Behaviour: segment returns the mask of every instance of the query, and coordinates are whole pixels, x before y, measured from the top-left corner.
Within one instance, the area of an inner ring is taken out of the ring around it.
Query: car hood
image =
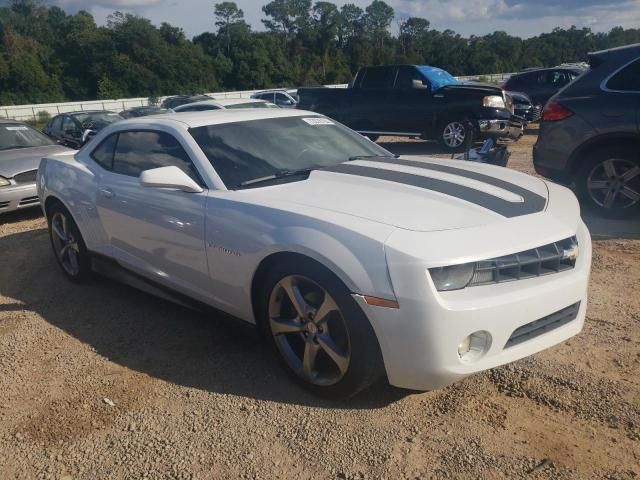
[[[271,203],[276,201],[279,207],[294,204],[353,216],[404,229],[416,231],[429,231],[465,228],[506,221],[510,218],[542,212],[546,209],[548,190],[546,184],[540,179],[504,168],[458,160],[454,161],[422,157],[402,157],[398,159],[381,157],[379,158],[347,162],[332,168],[313,171],[306,180],[242,191],[254,197],[251,201]]]
[[[494,85],[489,84],[475,83],[462,83],[458,84],[454,84],[448,85],[442,87],[437,91],[441,92],[444,91],[459,92],[474,93],[486,95],[497,95],[502,96],[502,89]]]
[[[67,148],[59,145],[48,145],[46,146],[23,148],[0,151],[0,175],[6,178],[10,178],[18,174],[23,172],[37,169],[42,158],[46,156],[66,151],[71,151]]]

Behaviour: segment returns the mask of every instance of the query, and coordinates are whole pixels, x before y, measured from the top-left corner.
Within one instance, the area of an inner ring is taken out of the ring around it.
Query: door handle
[[[104,197],[105,198],[110,199],[114,197],[114,192],[109,188],[100,188],[99,191],[100,195]]]

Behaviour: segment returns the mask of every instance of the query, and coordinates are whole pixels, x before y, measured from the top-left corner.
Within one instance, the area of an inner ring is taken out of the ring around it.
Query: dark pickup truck
[[[463,83],[442,69],[426,66],[402,65],[361,68],[348,88],[301,88],[298,92],[300,100],[296,108],[324,114],[375,140],[381,135],[407,136],[439,141],[443,148],[450,152],[466,151],[470,148],[473,141],[490,137],[518,139],[522,134],[523,119],[514,115],[512,98],[499,87],[485,84]]]

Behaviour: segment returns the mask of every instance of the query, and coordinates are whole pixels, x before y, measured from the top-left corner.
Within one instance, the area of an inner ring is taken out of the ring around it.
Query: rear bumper
[[[35,182],[34,184],[14,185],[0,188],[0,214],[13,211],[31,208],[40,206]]]
[[[524,129],[524,122],[516,117],[512,117],[510,120],[482,119],[478,120],[478,125],[481,136],[484,138],[490,137],[495,138],[505,138],[515,140],[519,139],[523,135]]]
[[[581,251],[575,267],[571,270],[530,279],[468,288],[449,292],[437,292],[427,271],[421,267],[413,268],[409,278],[400,278],[390,268],[400,309],[388,309],[368,306],[361,298],[355,297],[371,321],[379,341],[389,382],[393,385],[416,390],[429,390],[443,387],[474,373],[489,369],[526,357],[562,342],[580,332],[583,326],[587,305],[587,291],[591,261],[591,240],[587,229],[581,221],[576,232]],[[482,356],[473,361],[464,361],[458,354],[458,347],[467,336],[479,331],[488,332],[491,338],[490,345]],[[561,315],[568,310],[571,318]]]

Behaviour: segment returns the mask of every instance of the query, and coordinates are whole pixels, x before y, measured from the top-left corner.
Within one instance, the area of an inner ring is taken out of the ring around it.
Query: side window
[[[276,93],[275,96],[275,101],[276,105],[283,106],[293,105],[292,104],[291,100],[285,95],[282,93]],[[270,101],[272,101],[268,99],[264,99]]]
[[[113,159],[118,137],[117,132],[108,137],[93,150],[90,155],[93,160],[105,169],[110,170],[113,168]]]
[[[606,87],[611,90],[640,92],[640,59],[638,59],[628,65],[611,77],[607,83]]]
[[[568,74],[564,71],[549,71],[550,81],[551,85],[555,87],[561,87],[569,83],[570,79]]]
[[[366,70],[364,78],[361,84],[361,89],[384,89],[386,88],[391,89],[393,86],[396,69],[387,67],[374,67]]]
[[[168,166],[177,166],[198,183],[202,183],[189,157],[180,144],[172,135],[162,132],[140,131],[130,131],[126,132],[120,132],[113,160],[113,171],[120,174],[137,177],[145,170]]]
[[[423,77],[413,68],[401,67],[398,73],[395,84],[395,89],[404,90],[413,90],[413,81],[418,80],[422,81]]]
[[[72,117],[65,116],[62,125],[62,132],[65,133],[69,130],[73,131],[75,132],[77,128],[76,124],[74,122],[71,118]]]
[[[549,85],[550,83],[550,77],[549,73],[551,72],[544,71],[537,74],[535,84],[541,87],[545,87]]]
[[[60,134],[62,126],[62,117],[58,116],[54,118],[54,119],[51,126],[51,133],[54,134]]]

